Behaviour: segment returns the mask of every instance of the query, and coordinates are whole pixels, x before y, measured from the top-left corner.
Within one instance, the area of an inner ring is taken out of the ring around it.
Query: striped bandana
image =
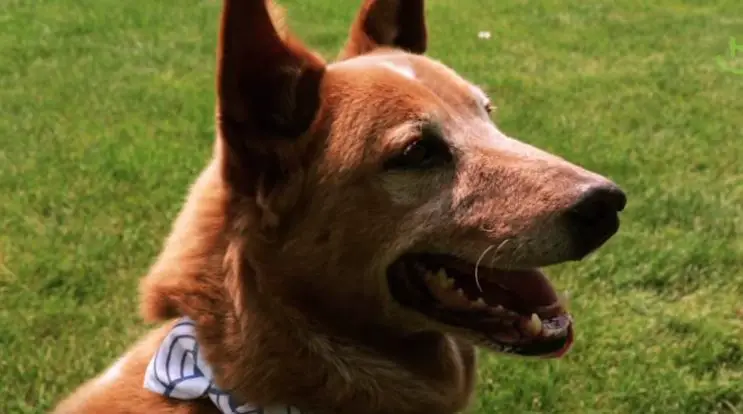
[[[150,362],[145,373],[144,388],[167,397],[182,400],[191,400],[208,397],[224,414],[302,414],[298,409],[286,406],[278,406],[263,408],[248,404],[241,405],[228,394],[220,390],[214,383],[211,369],[206,362],[202,359],[196,339],[194,322],[185,316],[175,324]]]

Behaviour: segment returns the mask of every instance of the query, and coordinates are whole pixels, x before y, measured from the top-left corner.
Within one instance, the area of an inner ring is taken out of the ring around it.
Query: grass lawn
[[[741,51],[725,63],[743,70],[743,3],[739,0],[700,1],[696,0],[597,0],[589,2],[502,0],[431,0],[428,5],[431,54],[489,90],[499,108],[496,118],[504,131],[607,175],[622,185],[630,199],[621,231],[605,248],[585,261],[551,269],[556,284],[570,291],[579,329],[575,349],[562,361],[526,361],[483,355],[479,392],[472,413],[743,413],[743,75],[723,70],[715,57],[728,53],[729,39],[736,36]],[[190,184],[207,160],[213,138],[214,60],[219,2],[207,0],[2,0],[0,7],[0,353],[0,413],[43,413],[80,383],[103,369],[146,329],[137,315],[137,281],[151,264]],[[296,31],[331,58],[339,48],[359,1],[284,0]],[[479,31],[490,31],[491,39],[478,39]]]

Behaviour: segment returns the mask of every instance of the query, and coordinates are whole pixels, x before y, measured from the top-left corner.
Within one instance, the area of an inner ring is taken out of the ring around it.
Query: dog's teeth
[[[437,271],[436,276],[436,280],[438,284],[444,287],[446,286],[447,280],[447,276],[446,271],[442,268]]]
[[[477,301],[472,302],[475,307],[484,308],[488,306],[484,299],[481,297],[476,300]]]
[[[454,285],[455,282],[453,278],[449,277],[444,268],[440,268],[436,276],[438,281],[441,286],[447,289],[451,289]]]
[[[535,336],[542,332],[542,322],[537,314],[532,314],[530,320],[526,325],[526,329],[528,333]]]

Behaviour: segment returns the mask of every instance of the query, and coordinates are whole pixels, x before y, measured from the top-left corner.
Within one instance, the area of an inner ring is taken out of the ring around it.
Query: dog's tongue
[[[562,311],[558,296],[547,277],[539,269],[527,270],[504,270],[484,268],[478,268],[476,276],[472,267],[465,274],[463,268],[457,269],[457,283],[464,288],[470,297],[481,297],[491,306],[499,305],[527,316],[535,313],[547,317],[552,316]]]
[[[484,294],[492,289],[494,291],[501,289],[506,291],[512,295],[517,296],[523,303],[524,308],[531,308],[535,309],[552,305],[558,301],[558,297],[549,280],[544,273],[537,269],[529,270],[504,270],[482,269],[477,271],[481,276],[480,281]]]
[[[456,277],[457,285],[463,288],[471,298],[481,297],[491,306],[500,305],[528,316],[532,313],[551,314],[562,311],[558,296],[546,275],[540,270],[536,268],[527,270],[504,270],[481,267],[476,268],[470,264],[461,260],[450,257],[437,257],[437,263],[450,271],[451,275]]]

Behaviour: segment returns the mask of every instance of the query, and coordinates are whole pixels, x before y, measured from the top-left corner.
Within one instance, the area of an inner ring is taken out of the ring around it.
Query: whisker
[[[522,260],[526,255],[528,252],[522,248],[526,247],[524,243],[518,243],[512,253],[510,262],[513,263],[518,263],[522,262]]]
[[[484,292],[479,281],[479,267],[481,262],[488,253],[495,245],[490,245],[482,252],[478,259],[476,263],[475,272],[474,276],[475,278],[476,285],[480,292]],[[498,254],[502,247],[510,241],[510,239],[505,239],[496,249],[493,256],[495,260]]]
[[[495,245],[489,245],[481,254],[478,259],[475,266],[475,272],[474,274],[476,285],[480,292],[484,292],[479,282],[479,273],[478,275],[479,267],[480,263],[482,260],[486,255],[494,246]]]
[[[501,253],[501,249],[507,244],[513,240],[511,239],[505,239],[504,241],[500,243],[500,244],[492,256],[492,258],[490,262],[490,266],[493,267],[495,261],[499,259],[499,254]],[[510,266],[510,264],[506,264],[506,266]],[[513,260],[509,260],[510,263]]]

